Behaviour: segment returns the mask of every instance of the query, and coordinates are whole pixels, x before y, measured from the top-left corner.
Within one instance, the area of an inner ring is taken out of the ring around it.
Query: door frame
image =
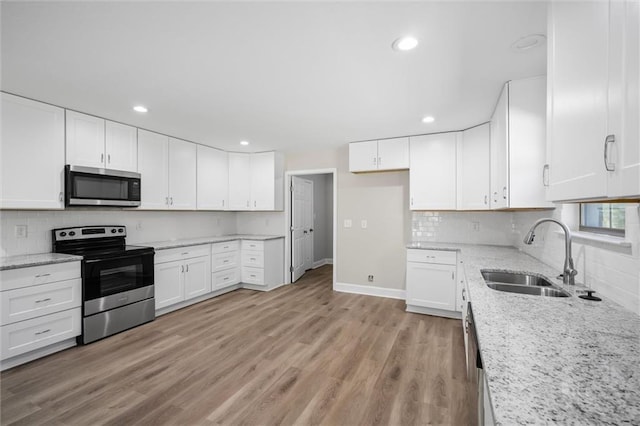
[[[291,284],[291,274],[290,270],[291,262],[291,232],[290,230],[292,221],[291,214],[291,196],[290,191],[292,176],[298,176],[302,177],[306,175],[331,174],[333,178],[333,210],[332,214],[333,228],[332,242],[333,246],[333,267],[332,288],[335,288],[337,280],[337,227],[338,223],[337,216],[337,176],[337,168],[325,168],[323,169],[295,170],[285,172],[285,190],[284,205],[286,218],[284,231],[285,239],[285,257],[284,268],[285,284]]]

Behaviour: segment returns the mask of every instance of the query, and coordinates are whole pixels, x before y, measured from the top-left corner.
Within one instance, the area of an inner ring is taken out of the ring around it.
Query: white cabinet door
[[[509,207],[509,200],[508,175],[509,171],[508,162],[509,158],[508,153],[508,148],[509,122],[508,118],[509,110],[509,85],[505,84],[499,98],[491,119],[490,134],[491,148],[491,208],[493,209]]]
[[[228,181],[229,177],[227,152],[205,146],[199,145],[197,147],[197,208],[200,210],[223,210],[227,207],[228,201]]]
[[[150,209],[159,210],[168,208],[168,184],[169,179],[168,170],[169,159],[168,144],[168,137],[160,134],[150,132],[143,130],[138,130],[138,170],[141,175],[141,204],[140,209]]]
[[[169,142],[169,208],[174,209],[189,210],[196,209],[196,147],[194,143],[176,139],[170,137]]]
[[[431,135],[419,136],[410,138],[410,210],[456,210],[456,143],[457,133],[452,132]]]
[[[490,124],[487,123],[464,131],[459,139],[457,155],[457,184],[458,210],[486,210],[490,208],[489,198],[490,192]]]
[[[106,120],[105,132],[106,160],[106,168],[111,169],[138,172],[137,161],[137,129],[134,127]]]
[[[378,169],[378,141],[367,141],[365,142],[349,143],[349,171],[351,172],[374,171]]]
[[[251,154],[251,203],[250,208],[254,210],[275,210],[274,202],[275,186],[275,152],[266,152],[264,153]]]
[[[395,138],[391,139],[379,140],[377,149],[378,151],[378,170],[400,170],[409,168],[409,138]]]
[[[184,281],[185,291],[185,300],[187,300],[205,294],[210,293],[212,288],[211,261],[210,256],[201,256],[203,257],[194,258],[185,260],[184,264],[185,268],[185,277]]]
[[[608,154],[613,170],[607,173],[608,177],[607,188],[609,197],[617,198],[632,196],[640,194],[640,48],[640,2],[631,0],[625,1],[614,1],[610,3],[611,23],[610,29],[609,76],[609,99],[608,134],[615,134],[615,142],[611,144]]]
[[[101,118],[79,113],[74,111],[66,110],[66,160],[67,164],[91,167],[106,168],[105,147],[105,120]]]
[[[510,81],[508,85],[509,89],[508,160],[508,208],[533,208],[554,207],[552,203],[546,201],[546,188],[544,180],[544,169],[546,161],[546,80],[544,76]]]
[[[456,294],[455,265],[446,265],[423,263],[407,262],[407,288],[406,303],[409,305],[452,311],[456,311]]]
[[[228,153],[229,167],[229,210],[250,210],[251,188],[251,155],[246,153]]]
[[[549,140],[549,199],[554,200],[564,200],[606,196],[607,192],[603,153],[607,131],[607,118],[608,114],[607,99],[609,22],[609,3],[602,1],[588,2],[549,2],[548,80],[548,127],[547,136]]]
[[[156,310],[179,302],[185,300],[184,273],[184,265],[182,260],[170,262],[162,263],[154,265],[154,285]]]
[[[1,92],[2,106],[2,119],[0,161],[1,168],[0,173],[0,208],[57,209],[64,209],[63,194],[65,151],[64,109]]]

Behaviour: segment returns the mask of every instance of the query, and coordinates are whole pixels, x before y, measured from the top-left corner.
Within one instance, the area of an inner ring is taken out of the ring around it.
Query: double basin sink
[[[569,297],[570,293],[555,285],[541,275],[533,273],[510,272],[506,271],[488,270],[481,270],[482,275],[489,288],[500,291],[540,296],[553,297]]]

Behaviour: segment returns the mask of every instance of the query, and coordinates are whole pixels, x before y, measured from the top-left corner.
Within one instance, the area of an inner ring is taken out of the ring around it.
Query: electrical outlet
[[[352,220],[348,219],[345,219],[344,222],[344,228],[351,228],[352,226]]]
[[[136,225],[135,229],[138,230],[142,230],[143,226],[142,221],[138,221],[136,224]]]
[[[369,282],[373,282],[374,280],[374,275],[368,275],[368,280]]]
[[[15,228],[15,237],[18,238],[27,238],[28,230],[28,229],[27,225],[16,225]]]
[[[476,232],[478,232],[480,229],[480,223],[478,221],[474,221],[473,223],[472,221],[472,230]]]
[[[368,225],[367,220],[361,220],[361,227],[362,229],[366,229]]]

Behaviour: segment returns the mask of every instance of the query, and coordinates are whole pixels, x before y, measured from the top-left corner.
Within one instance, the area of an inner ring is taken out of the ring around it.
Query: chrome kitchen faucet
[[[552,222],[557,224],[562,227],[565,235],[565,254],[563,278],[563,283],[566,284],[575,285],[575,276],[578,272],[574,267],[571,251],[572,237],[569,228],[563,223],[557,220],[550,218],[542,218],[535,222],[526,235],[523,242],[528,245],[532,244],[535,236],[534,232],[538,225],[545,222]]]

